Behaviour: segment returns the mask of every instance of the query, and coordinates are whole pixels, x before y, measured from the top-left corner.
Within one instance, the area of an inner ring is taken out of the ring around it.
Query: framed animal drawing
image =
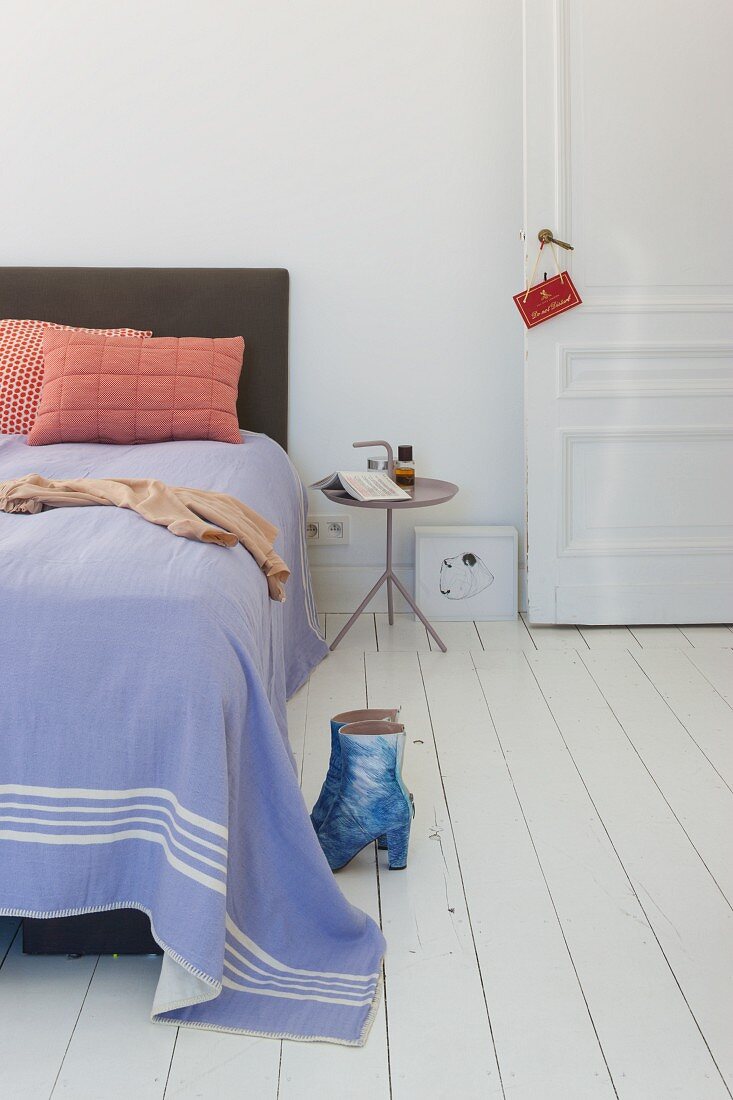
[[[515,528],[504,526],[429,526],[415,528],[415,598],[431,620],[506,620],[516,618],[518,598],[518,536]]]

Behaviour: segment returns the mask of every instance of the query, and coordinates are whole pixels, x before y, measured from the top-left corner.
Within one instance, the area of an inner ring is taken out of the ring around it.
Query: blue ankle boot
[[[396,721],[399,713],[399,708],[391,709],[366,709],[343,712],[331,718],[331,754],[327,773],[318,799],[311,812],[311,820],[315,830],[318,830],[327,816],[339,791],[341,775],[341,750],[339,736],[340,729],[346,724],[367,722]]]
[[[375,723],[358,723],[340,732],[341,776],[339,791],[325,820],[318,831],[318,838],[332,871],[341,869],[361,850],[381,836],[385,836],[390,869],[401,869],[406,866],[413,806],[402,779],[401,771],[405,742],[404,726],[394,723]]]

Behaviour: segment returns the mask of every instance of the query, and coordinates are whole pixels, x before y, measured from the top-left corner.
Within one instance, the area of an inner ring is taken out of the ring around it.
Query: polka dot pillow
[[[0,434],[28,434],[35,420],[44,376],[43,335],[47,329],[90,333],[102,335],[137,338],[151,337],[152,333],[128,328],[94,329],[78,328],[44,321],[4,319],[0,321]]]

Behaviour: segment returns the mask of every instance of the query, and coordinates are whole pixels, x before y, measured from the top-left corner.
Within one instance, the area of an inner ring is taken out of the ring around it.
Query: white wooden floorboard
[[[649,650],[636,654],[635,658],[680,721],[731,789],[733,789],[733,712],[726,702],[685,653]],[[695,651],[695,659],[703,651]]]
[[[378,855],[383,930],[387,939],[386,982],[392,1091],[393,1100],[422,1100],[429,1097],[460,1097],[464,1100],[488,1100],[502,1096],[483,990],[439,768],[417,653],[380,653],[366,655],[368,699],[395,700],[402,705],[400,719],[406,727],[405,782],[414,795],[416,808],[406,871],[389,872],[385,852]]]
[[[729,902],[733,906],[733,862],[729,841],[733,834],[733,794],[662,699],[640,667],[629,653],[581,654],[581,658],[641,759]]]
[[[688,658],[729,705],[733,708],[733,652],[729,649],[713,649],[696,650],[687,654]]]
[[[652,934],[622,866],[554,722],[529,667],[546,669],[576,663],[585,671],[576,653],[522,654],[513,667],[491,653],[477,656],[486,696],[563,930],[620,1100],[646,1100],[671,1097],[725,1097],[726,1092],[683,997]]]
[[[587,643],[576,626],[569,625],[554,625],[532,624],[523,612],[522,617],[537,649],[588,649]]]
[[[383,1000],[366,1046],[360,1049],[327,1044],[283,1042],[278,1099],[280,1100],[376,1100],[386,1100],[389,1096],[389,1080],[385,1008]],[[302,786],[308,807],[315,802],[327,769],[330,750],[330,718],[341,711],[366,706],[364,653],[339,648],[314,671],[310,682]],[[374,848],[370,847],[358,855],[338,876],[338,884],[350,902],[366,911],[375,919],[379,920],[379,909]],[[383,706],[378,700],[372,700],[374,706]]]
[[[98,959],[92,956],[73,960],[62,957],[22,956],[21,937],[17,935],[0,971],[0,1094],[8,1100],[48,1100],[73,1032]],[[95,1068],[92,1062],[88,1071],[94,1074]]]
[[[100,1086],[105,1100],[159,1100],[163,1095],[176,1037],[176,1027],[153,1024],[149,1018],[161,965],[160,957],[134,956],[102,956],[99,961],[52,1094],[53,1100],[66,1096],[71,1100],[100,1100]]]
[[[726,626],[718,625],[703,625],[691,626],[685,625],[680,627],[681,632],[695,648],[708,646],[733,648],[733,634]]]
[[[505,621],[487,622],[477,621],[475,625],[478,632],[483,650],[525,650],[534,651],[536,647],[523,619],[519,616],[517,619]],[[479,648],[474,645],[473,649]]]
[[[378,649],[383,652],[406,652],[427,651],[429,647],[427,631],[421,622],[411,613],[395,613],[394,618],[394,623],[390,626],[387,613],[375,613]]]
[[[634,626],[629,627],[630,631],[644,649],[650,649],[689,648],[691,644],[682,632],[677,626]]]
[[[277,1094],[281,1044],[274,1040],[180,1027],[178,1035],[164,1100],[226,1100],[252,1097],[258,1100],[276,1100]]]
[[[608,708],[578,654],[538,654],[526,656],[613,844],[635,894],[629,896],[629,909],[637,898],[728,1087],[733,1087],[733,1031],[730,1014],[733,1003],[733,912]],[[676,1066],[678,1083],[688,1081],[678,1095],[700,1097],[710,1091],[717,1096],[723,1081],[712,1075],[710,1056],[690,1039],[678,1049],[667,1035],[667,1067]],[[675,1095],[662,1089],[651,1095]],[[656,1014],[659,1021],[662,1008],[659,1004]],[[624,963],[628,976],[631,962]]]
[[[469,653],[434,654],[420,657],[441,766],[448,801],[506,1097],[510,1100],[603,1100],[615,1094],[527,826]],[[482,664],[520,662],[527,678],[530,673],[520,654],[474,653],[474,659]],[[549,787],[541,770],[535,776],[550,811]]]
[[[361,652],[377,650],[374,614],[364,612],[339,643],[338,650],[343,651],[349,650]],[[327,613],[326,618],[326,640],[330,646],[342,628],[347,622],[350,616],[344,613]]]
[[[473,649],[481,648],[481,641],[475,623],[471,621],[458,622],[450,621],[435,622],[431,624],[442,639],[449,650],[456,652],[468,652]],[[432,651],[440,652],[439,647],[434,639],[429,637],[430,647]]]
[[[610,627],[596,626],[579,626],[579,630],[588,647],[592,650],[634,650],[640,648],[640,644],[627,627],[619,626]]]

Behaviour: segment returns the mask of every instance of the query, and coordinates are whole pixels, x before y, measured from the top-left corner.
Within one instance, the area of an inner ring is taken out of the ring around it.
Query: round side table
[[[416,478],[414,488],[410,490],[410,500],[381,501],[357,501],[341,490],[323,490],[325,496],[336,503],[351,507],[386,510],[386,569],[331,644],[330,649],[334,650],[382,585],[387,584],[388,620],[390,625],[394,625],[393,585],[398,589],[443,652],[448,651],[446,646],[394,572],[392,567],[393,533],[393,512],[407,509],[434,506],[451,500],[459,490],[457,485],[447,481],[425,478]]]

